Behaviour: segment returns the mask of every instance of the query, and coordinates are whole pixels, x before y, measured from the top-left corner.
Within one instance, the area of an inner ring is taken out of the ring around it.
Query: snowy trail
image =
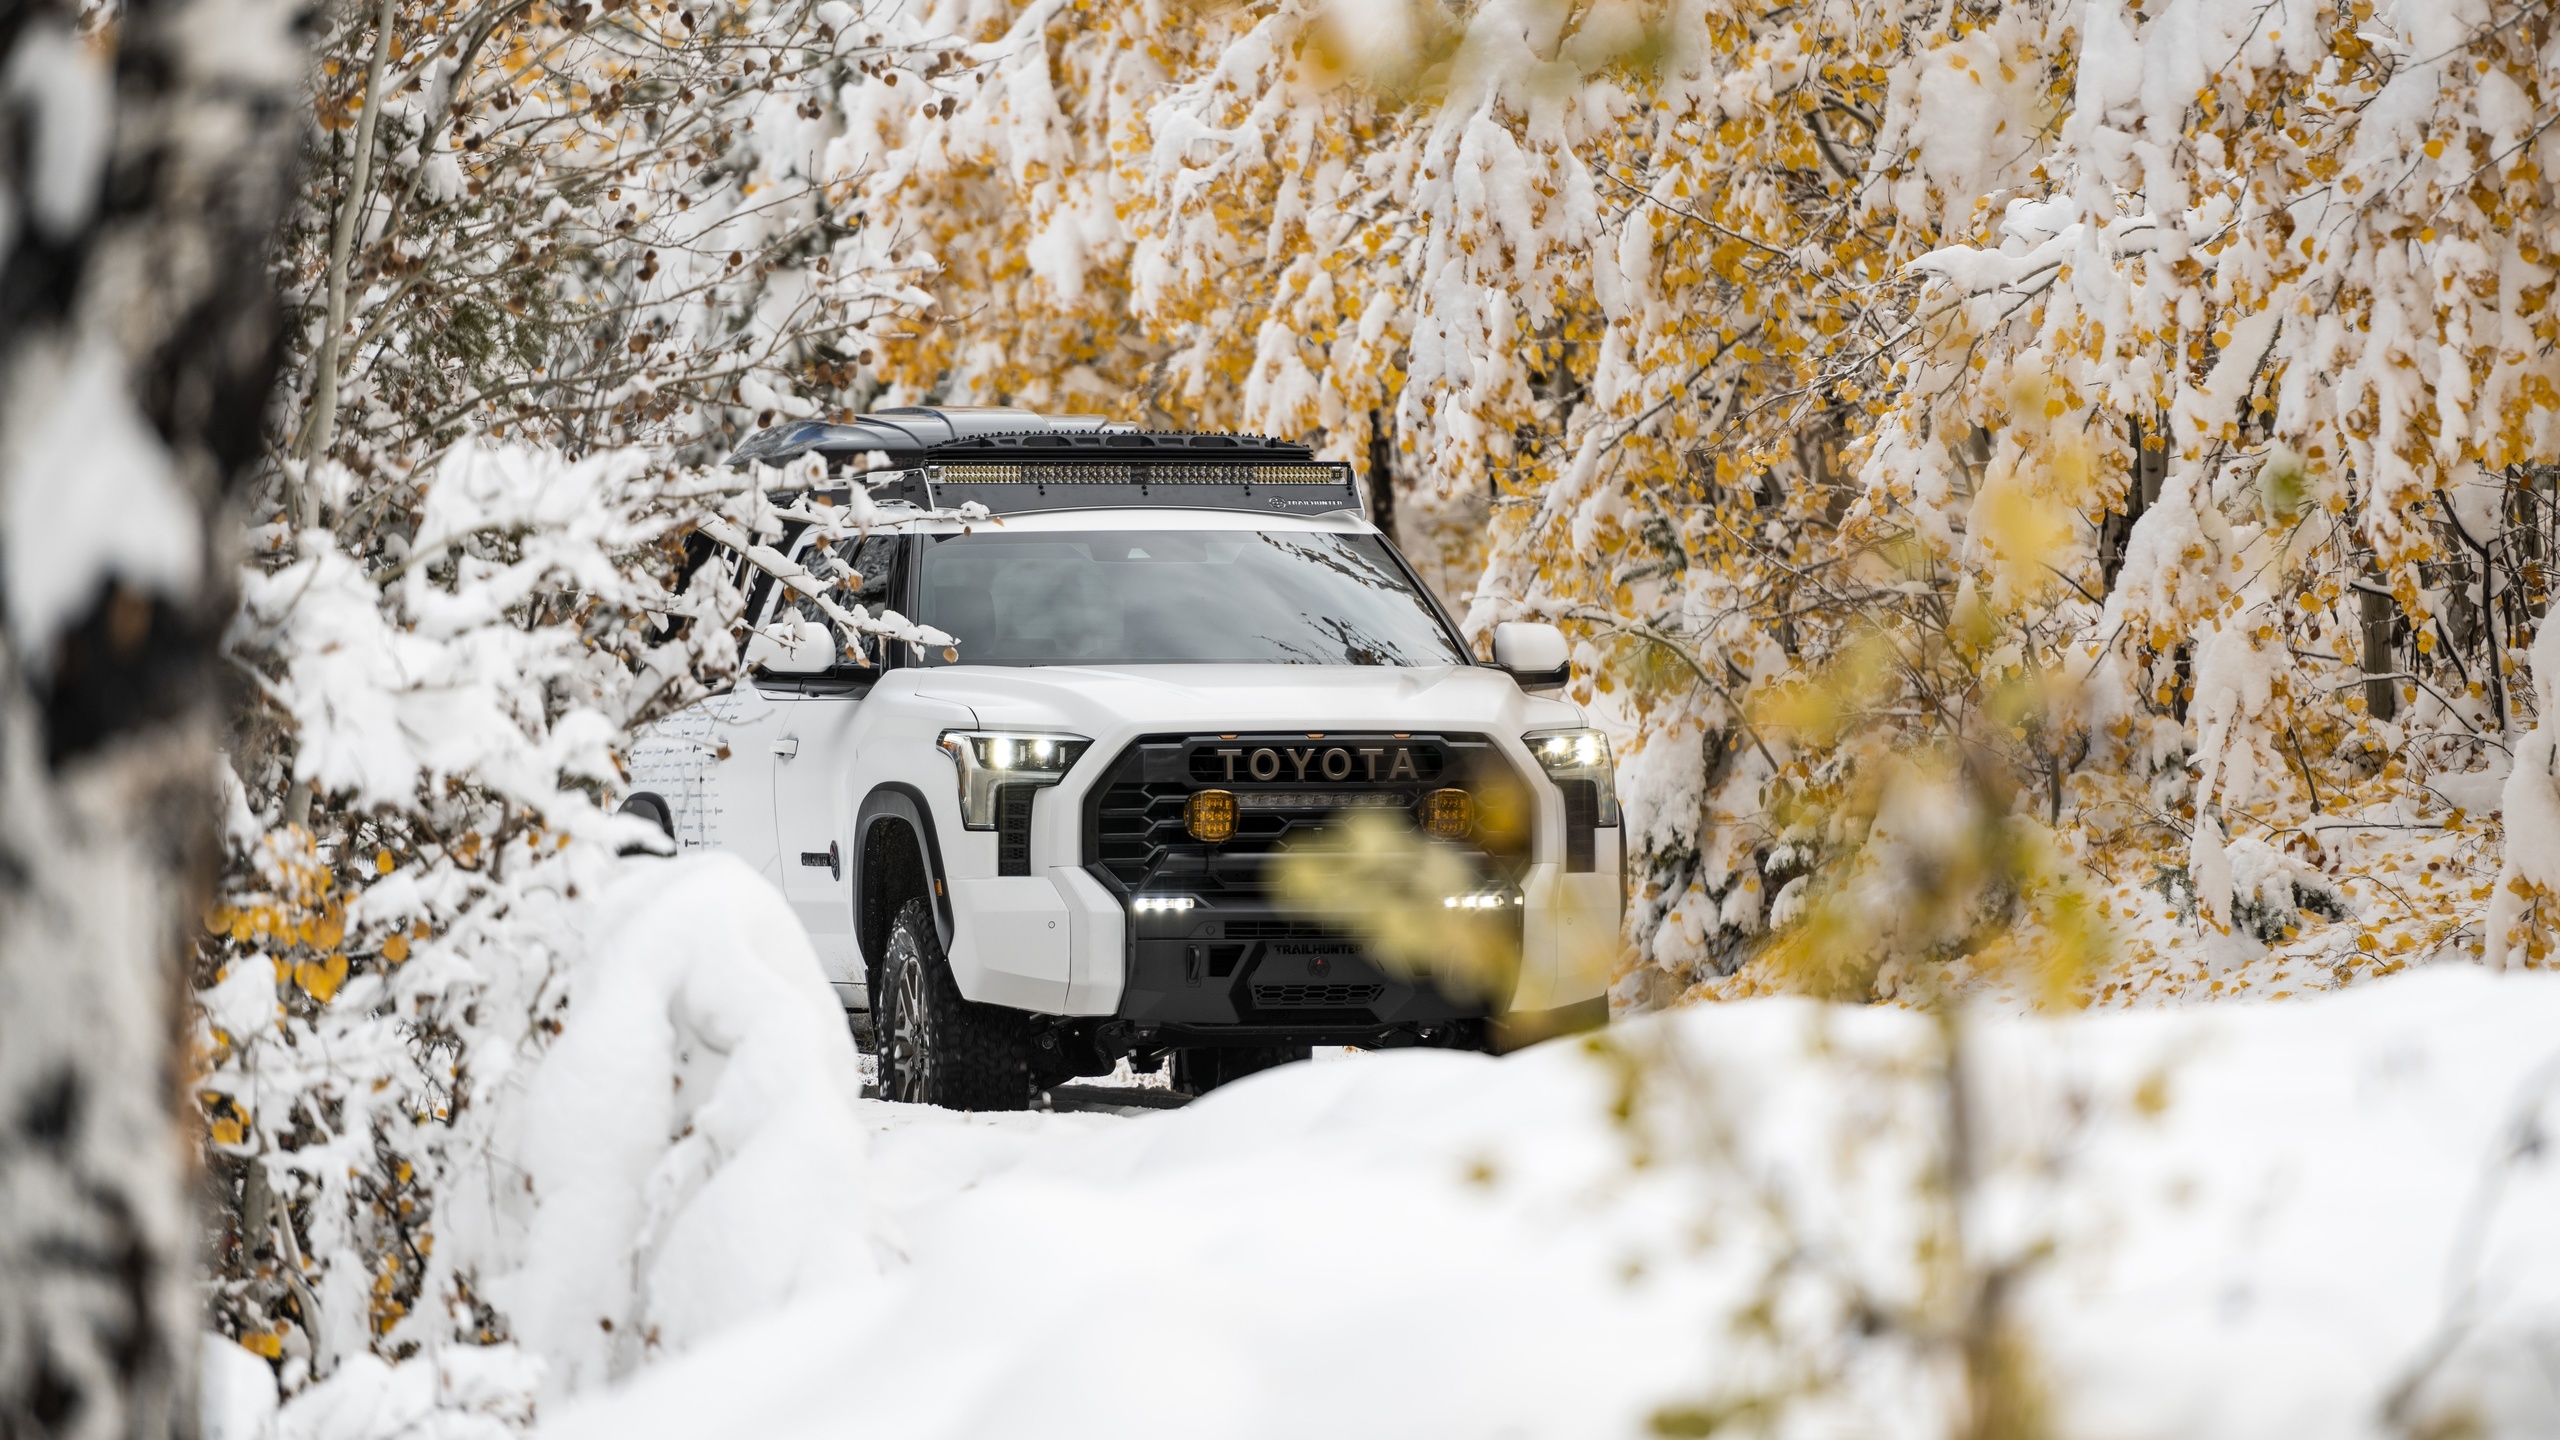
[[[1616,1268],[1593,1233],[1548,1225],[1541,1208],[1447,1204],[1462,1171],[1445,1147],[1470,1130],[1479,1149],[1496,1144],[1510,1122],[1457,1124],[1439,1145],[1413,1146],[1400,1122],[1415,1106],[1456,1115],[1501,1066],[1482,1056],[1412,1052],[1290,1068],[1279,1082],[1257,1077],[1178,1111],[967,1115],[873,1100],[859,1107],[870,1137],[871,1199],[892,1237],[894,1278],[871,1294],[822,1296],[678,1362],[696,1381],[638,1388],[563,1420],[561,1434],[1263,1434],[1265,1428],[1361,1433],[1434,1414],[1463,1434],[1580,1433],[1597,1397],[1571,1378],[1643,1361],[1666,1379],[1680,1374],[1694,1341],[1677,1311],[1612,1305]],[[1568,1123],[1559,1175],[1608,1164],[1609,1139]],[[1449,1379],[1523,1348],[1540,1359],[1503,1382],[1454,1387]],[[1591,1110],[1603,1097],[1591,1083],[1552,1090],[1556,1121]],[[1548,1322],[1522,1326],[1523,1300],[1562,1302]],[[1626,1424],[1641,1415],[1622,1395],[1613,1404]]]
[[[692,1436],[1584,1436],[1640,1433],[1654,1407],[1743,1384],[1775,1362],[1739,1339],[1730,1319],[1778,1248],[1758,1198],[1778,1195],[1806,1277],[1781,1306],[1817,1315],[1849,1276],[1889,1302],[1905,1283],[1926,1091],[1901,1082],[1926,1032],[1912,1014],[1768,1001],[1705,1008],[1619,1033],[1681,1042],[1685,1078],[1645,1109],[1673,1141],[1640,1169],[1610,1119],[1611,1072],[1568,1044],[1503,1059],[1413,1051],[1283,1068],[1165,1113],[968,1116],[864,1100],[867,1194],[885,1278],[808,1297],[553,1414],[545,1433],[563,1440]],[[2437,1330],[2466,1228],[2476,1240],[2476,1321],[2441,1377],[2489,1435],[2553,1433],[2560,1401],[2542,1361],[2560,1344],[2560,1180],[2546,1146],[2483,1181],[2531,1096],[2553,1120],[2560,980],[2449,969],[2311,1002],[1987,1023],[1977,1057],[1996,1132],[1980,1232],[2003,1244],[2053,1240],[2058,1257],[2031,1272],[2024,1314],[2067,1434],[2093,1438],[2375,1434],[2382,1397]],[[1838,1381],[1805,1412],[1883,1436],[1929,1432],[1929,1386],[1889,1344],[1823,1353],[1841,1327],[1807,1322],[1808,1358],[1838,1363]],[[1687,1144],[1723,1125],[1724,1149]]]

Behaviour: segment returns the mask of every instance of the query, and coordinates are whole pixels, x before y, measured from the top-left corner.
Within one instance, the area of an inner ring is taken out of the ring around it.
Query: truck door
[[[710,847],[736,854],[778,885],[782,880],[775,849],[769,772],[775,763],[776,738],[782,728],[784,707],[779,697],[762,693],[751,680],[740,682],[730,693],[710,698],[699,707],[706,720],[699,743],[708,750],[709,761],[702,785],[702,837]]]
[[[680,794],[666,796],[675,810],[679,843],[726,851],[745,860],[778,887],[784,878],[776,847],[771,773],[777,763],[777,746],[787,708],[797,696],[751,671],[727,691],[669,718],[667,738],[692,751],[694,772]],[[746,590],[749,633],[764,624],[775,605],[778,586],[739,557],[723,551],[726,563],[735,567],[734,581]]]
[[[781,886],[842,998],[850,1005],[868,1004],[862,992],[863,970],[851,913],[851,833],[857,799],[851,792],[856,722],[862,697],[896,648],[867,636],[858,656],[839,642],[836,671],[804,680],[796,697],[782,705],[772,747],[776,758],[770,769],[771,801]],[[830,556],[862,577],[849,587],[864,608],[875,611],[888,599],[900,544],[896,536],[877,534],[803,546],[795,558],[814,573],[828,574]],[[824,623],[816,606],[802,599],[790,603],[803,618]]]

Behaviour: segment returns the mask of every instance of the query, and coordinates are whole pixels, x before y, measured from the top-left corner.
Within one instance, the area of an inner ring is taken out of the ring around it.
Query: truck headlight
[[[989,731],[945,731],[939,738],[940,746],[953,757],[957,771],[963,824],[969,830],[996,829],[999,800],[1005,787],[1041,788],[1058,783],[1091,744],[1085,737],[1048,733]]]
[[[1614,788],[1614,769],[1606,736],[1596,729],[1582,728],[1534,733],[1523,737],[1528,748],[1577,811],[1587,797],[1593,824],[1601,828],[1619,827],[1621,820]]]

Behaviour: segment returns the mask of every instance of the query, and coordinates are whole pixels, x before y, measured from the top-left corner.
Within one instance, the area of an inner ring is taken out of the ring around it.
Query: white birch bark
[[[120,55],[76,35],[77,4],[54,0],[0,9],[0,1433],[11,1437],[192,1435],[196,1296],[179,955],[210,852],[213,672],[228,566],[210,543],[219,509],[257,450],[276,351],[266,250],[284,196],[301,63],[297,7],[277,0],[127,0],[115,25]]]

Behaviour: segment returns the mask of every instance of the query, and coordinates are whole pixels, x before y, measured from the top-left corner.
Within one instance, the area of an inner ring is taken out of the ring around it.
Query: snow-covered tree
[[[2531,706],[2516,671],[2544,603],[2554,529],[2549,19],[2533,6],[2187,0],[1945,7],[1500,1],[1476,5],[1028,6],[973,20],[1001,59],[952,116],[906,122],[911,162],[874,174],[940,264],[943,325],[881,346],[883,373],[911,391],[1056,402],[1304,436],[1394,478],[1401,537],[1472,610],[1470,625],[1543,614],[1578,627],[1596,698],[1627,731],[1640,872],[1638,998],[1718,979],[1762,952],[1784,891],[1853,872],[1872,807],[1858,800],[1861,748],[1961,740],[2021,779],[2016,804],[2111,881],[2135,977],[2181,984],[2144,938],[2186,926],[2274,941],[2354,910],[2374,954],[2322,936],[2310,950],[2342,973],[2480,945],[2497,832],[2484,824]]]
[[[83,35],[75,5],[21,4],[0,17],[0,626],[0,1161],[0,1432],[24,1436],[191,1435],[199,1301],[194,1282],[179,959],[211,849],[216,640],[228,590],[224,505],[259,453],[256,419],[273,373],[276,316],[266,248],[285,201],[301,55],[293,6],[257,0],[131,0],[106,35]]]
[[[874,224],[846,195],[860,163],[848,157],[832,98],[842,86],[948,63],[942,48],[870,27],[842,0],[706,7],[643,1],[602,5],[386,4],[346,9],[325,44],[313,166],[285,261],[295,300],[296,392],[288,402],[292,457],[352,467],[354,481],[307,478],[321,511],[349,484],[419,463],[467,432],[537,437],[573,449],[662,440],[722,454],[741,426],[831,408],[861,366],[871,325],[915,307],[893,222]]]
[[[895,226],[864,213],[834,96],[949,67],[948,48],[839,4],[389,4],[335,11],[307,101],[309,165],[280,250],[288,369],[250,509],[251,561],[226,649],[246,687],[230,738],[227,869],[198,937],[200,1085],[217,1197],[215,1322],[299,1387],[356,1357],[505,1339],[512,1322],[486,1291],[515,1231],[489,1200],[505,1093],[547,1049],[576,950],[570,903],[605,884],[639,822],[614,819],[618,745],[634,726],[723,684],[738,669],[740,596],[729,564],[705,564],[710,535],[813,596],[844,577],[808,575],[766,547],[789,524],[860,528],[863,507],[777,512],[766,491],[808,478],[706,467],[755,424],[837,409],[876,328],[921,310]],[[848,600],[827,611],[842,626],[910,632]]]

